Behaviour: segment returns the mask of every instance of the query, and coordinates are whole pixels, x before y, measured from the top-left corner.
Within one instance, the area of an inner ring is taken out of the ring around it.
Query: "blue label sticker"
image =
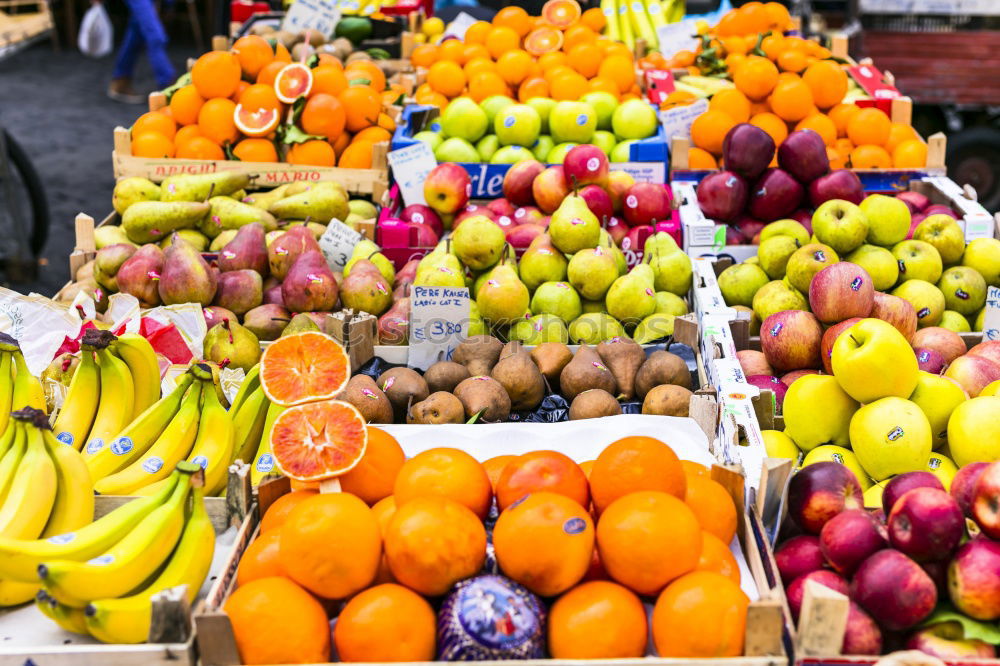
[[[572,518],[566,521],[563,526],[563,530],[568,534],[574,535],[581,533],[586,530],[586,522],[583,518],[575,517],[577,518]]]
[[[918,318],[923,318],[930,314],[930,309],[926,307],[920,309],[917,313]]]
[[[581,113],[577,118],[577,124],[581,126],[586,125],[589,119],[589,114]]]
[[[906,273],[906,269],[905,262],[901,259],[897,261],[898,267],[898,269],[900,273]]]
[[[128,436],[123,436],[116,439],[110,444],[110,449],[114,455],[125,455],[134,449],[134,443]]]
[[[72,434],[68,432],[64,431],[56,435],[56,439],[61,442],[67,445],[72,446],[75,440]]]
[[[814,251],[814,260],[821,262],[826,262],[825,252],[821,250]]]
[[[87,562],[88,565],[100,566],[104,566],[109,564],[115,561],[114,555],[109,554],[105,554],[92,559]]]
[[[918,355],[918,361],[925,363],[928,361],[929,357],[929,353],[926,351],[921,351]]]
[[[206,469],[208,464],[208,458],[202,454],[191,459],[191,463],[199,465],[202,469]]]
[[[779,322],[772,326],[770,330],[770,336],[775,337],[779,334],[783,327],[783,323]]]
[[[510,128],[514,125],[516,120],[514,116],[505,116],[503,123],[504,127]]]
[[[154,474],[163,468],[164,463],[163,459],[159,457],[154,456],[146,459],[142,462],[142,469],[150,474]]]
[[[97,438],[88,442],[86,446],[86,451],[91,454],[95,454],[103,448],[104,444],[103,439]]]
[[[257,462],[256,467],[259,472],[266,473],[271,471],[274,466],[274,460],[273,455],[269,453],[262,454]]]
[[[860,277],[856,277],[851,283],[850,288],[854,291],[858,291],[863,283],[863,279]]]
[[[955,293],[955,295],[959,298],[963,300],[968,300],[970,297],[968,293],[962,289],[957,289]]]
[[[48,542],[58,545],[63,545],[71,542],[76,539],[76,534],[72,532],[66,533],[52,536],[47,539]]]

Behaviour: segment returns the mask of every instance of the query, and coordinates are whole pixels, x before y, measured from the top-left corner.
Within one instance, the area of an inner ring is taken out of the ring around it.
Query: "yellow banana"
[[[229,408],[231,413],[235,413],[242,405],[245,400],[260,386],[259,373],[259,363],[250,369],[240,386],[236,395]]]
[[[47,405],[40,379],[32,375],[24,359],[22,352],[18,349],[12,354],[15,366],[13,383],[12,408],[16,410],[29,407],[45,412]]]
[[[131,495],[144,486],[149,485],[167,477],[173,470],[175,465],[188,455],[197,435],[199,419],[199,400],[203,390],[201,381],[195,386],[191,387],[175,416],[156,441],[143,456],[120,471],[97,481],[93,489],[100,494]]]
[[[659,0],[645,0],[646,10],[648,14],[654,30],[667,25],[663,6]]]
[[[0,580],[0,607],[7,607],[20,605],[28,602],[39,592],[39,582],[28,583],[6,580]]]
[[[114,355],[109,348],[103,348],[96,353],[100,369],[101,398],[93,425],[90,431],[85,448],[86,454],[93,455],[110,443],[112,437],[119,433],[132,419],[135,390],[133,379],[126,363]]]
[[[12,432],[12,441],[9,448],[0,461],[0,506],[4,503],[13,484],[26,448],[26,433],[21,422],[12,420],[8,429]]]
[[[93,486],[89,471],[81,454],[72,447],[65,444],[56,439],[50,430],[42,429],[43,440],[55,467],[57,482],[57,490],[51,514],[43,532],[42,537],[50,537],[64,534],[80,528],[93,522],[94,516],[94,499]]]
[[[128,533],[125,537],[102,554],[85,562],[66,560],[47,561],[39,565],[38,572],[47,593],[61,603],[78,607],[80,601],[85,603],[98,599],[118,597],[136,588],[159,569],[174,549],[183,530],[187,502],[191,485],[191,476],[199,467],[182,462],[177,467],[183,473],[166,503],[158,507]]]
[[[70,607],[59,603],[53,599],[43,590],[39,590],[35,596],[36,607],[45,615],[63,629],[72,633],[87,635],[88,633],[83,609]]]
[[[619,41],[621,37],[619,27],[618,9],[616,0],[601,0],[600,7],[605,17],[607,25],[605,33],[608,38],[615,41]]]
[[[94,422],[99,403],[100,393],[100,370],[94,358],[94,350],[88,345],[82,345],[80,355],[80,362],[74,374],[64,401],[53,427],[57,440],[77,450],[82,448]]]
[[[196,439],[188,461],[199,465],[205,472],[204,486],[206,495],[215,495],[225,486],[227,470],[231,459],[234,442],[234,428],[232,418],[219,401],[214,391],[207,390],[203,392],[204,405],[201,415]]]
[[[86,629],[97,639],[107,643],[124,643],[131,644],[144,642],[148,637],[152,613],[152,597],[161,591],[182,585],[186,585],[186,595],[189,602],[193,602],[208,573],[214,554],[215,534],[204,505],[202,489],[195,489],[193,493],[193,507],[180,539],[167,565],[156,579],[141,592],[127,597],[96,600],[87,605],[85,611]]]
[[[134,394],[133,409],[129,421],[134,420],[160,398],[160,371],[155,352],[152,346],[143,336],[133,333],[124,333],[112,344],[114,351],[118,354],[128,367],[134,383]]]
[[[91,477],[95,482],[122,469],[135,461],[149,449],[173,419],[179,408],[184,396],[194,380],[192,374],[186,373],[180,377],[176,386],[172,392],[151,406],[112,439],[108,447],[103,447],[95,453],[91,454],[84,453],[84,459],[90,471]]]
[[[9,425],[9,416],[12,409],[13,383],[13,361],[10,353],[0,352],[0,433],[6,433]]]
[[[629,0],[620,0],[618,8],[619,16],[619,20],[620,40],[631,50],[635,49],[634,33],[628,9],[628,4]]]
[[[46,448],[40,428],[28,421],[24,426],[26,437],[26,447],[24,455],[19,464],[17,473],[0,510],[0,536],[23,539],[35,539],[41,534],[50,515],[55,500],[57,480],[55,466]],[[14,418],[24,415],[24,411],[14,413]],[[37,415],[44,421],[45,415],[38,410]]]
[[[629,5],[629,12],[635,34],[645,40],[648,48],[653,49],[658,48],[658,41],[645,7],[641,0],[625,0]]]
[[[62,560],[85,561],[106,551],[121,540],[138,524],[169,498],[180,477],[180,473],[174,473],[168,480],[168,484],[161,488],[156,495],[131,501],[106,514],[97,520],[74,531],[35,540],[24,540],[0,538],[0,578],[23,582],[38,582],[38,565],[46,561]]]
[[[15,441],[15,435],[17,430],[11,423],[11,427],[7,428],[0,437],[0,465],[2,465],[2,459],[12,447]],[[0,501],[2,501],[2,497],[0,497]]]
[[[247,462],[252,462],[260,443],[270,403],[264,393],[262,388],[258,387],[243,402],[233,417],[234,427],[234,447],[231,462],[238,459]]]
[[[252,485],[257,486],[263,478],[269,474],[277,472],[273,456],[271,452],[270,433],[274,422],[277,418],[286,408],[276,403],[271,403],[268,410],[259,446],[251,470],[251,477]]]

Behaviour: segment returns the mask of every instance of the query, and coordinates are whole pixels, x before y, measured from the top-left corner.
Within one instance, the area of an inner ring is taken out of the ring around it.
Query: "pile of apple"
[[[824,462],[800,469],[790,480],[787,505],[790,522],[775,556],[793,616],[798,619],[809,580],[848,596],[849,607],[842,653],[874,656],[898,648],[915,649],[947,661],[995,657],[1000,636],[995,625],[1000,613],[1000,462],[968,464],[959,471],[947,489],[935,475],[919,471],[899,475],[886,485],[880,501],[869,501],[851,470],[834,462]]]

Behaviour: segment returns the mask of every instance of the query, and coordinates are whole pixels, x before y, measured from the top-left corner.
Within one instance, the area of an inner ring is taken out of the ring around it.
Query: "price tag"
[[[328,38],[332,36],[341,16],[337,0],[297,0],[291,6],[281,24],[281,30],[296,33],[309,29],[315,30]]]
[[[985,341],[994,340],[1000,340],[1000,288],[991,286],[987,290],[986,307],[983,328],[983,338]]]
[[[661,123],[665,130],[668,143],[676,136],[690,139],[690,128],[696,118],[708,110],[709,102],[705,99],[700,99],[686,106],[679,106],[660,112]]]
[[[666,182],[666,170],[664,162],[628,162],[624,163],[611,163],[610,169],[624,171],[630,175],[636,182],[641,182],[661,184]]]
[[[342,271],[350,257],[356,244],[364,238],[361,234],[339,220],[335,218],[327,225],[327,229],[320,238],[318,243],[331,270]]]
[[[695,51],[698,43],[697,30],[695,19],[685,19],[678,22],[665,25],[657,28],[657,36],[660,52],[668,59],[681,50]]]
[[[871,65],[853,65],[848,68],[849,73],[866,93],[870,96],[877,99],[889,99],[900,96],[899,92],[895,87],[884,82],[884,78],[882,73],[878,69]]]
[[[426,204],[423,191],[423,185],[429,173],[438,165],[429,145],[422,141],[418,141],[414,144],[388,153],[388,161],[403,198],[404,205],[421,204]]]
[[[464,39],[467,29],[472,25],[477,22],[476,18],[464,12],[460,12],[452,22],[445,28],[445,35],[457,37],[459,40]]]
[[[469,290],[465,288],[445,287],[424,287],[412,286],[410,297],[411,301],[409,331],[409,345],[408,366],[424,370],[437,361],[449,359],[454,348],[465,339],[469,324],[470,308]]]

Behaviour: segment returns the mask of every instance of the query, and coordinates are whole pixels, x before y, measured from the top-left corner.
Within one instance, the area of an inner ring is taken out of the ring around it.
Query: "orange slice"
[[[277,97],[282,102],[290,104],[309,94],[313,83],[312,71],[306,65],[299,63],[292,63],[280,70],[275,79],[274,86]]]
[[[533,31],[525,37],[523,46],[526,51],[532,55],[538,57],[547,53],[558,51],[561,48],[563,40],[563,34],[560,30],[550,27],[542,27]]]
[[[261,386],[269,400],[283,406],[293,406],[308,402],[332,398],[343,390],[351,375],[350,361],[342,345],[323,333],[309,331],[282,337],[270,344],[261,357],[259,374]]]
[[[359,411],[351,404],[335,400],[326,400],[301,405],[287,409],[275,420],[270,433],[270,442],[276,466],[285,475],[298,481],[318,481],[338,476],[351,470],[360,462],[366,450],[368,438],[366,423]]]
[[[234,111],[234,121],[237,128],[246,136],[255,137],[265,136],[277,128],[279,121],[279,114],[275,109],[263,108],[252,110],[245,108],[240,104]]]
[[[558,28],[564,30],[577,22],[581,16],[581,9],[579,4],[574,0],[549,0],[542,8],[541,16],[548,24]]]

